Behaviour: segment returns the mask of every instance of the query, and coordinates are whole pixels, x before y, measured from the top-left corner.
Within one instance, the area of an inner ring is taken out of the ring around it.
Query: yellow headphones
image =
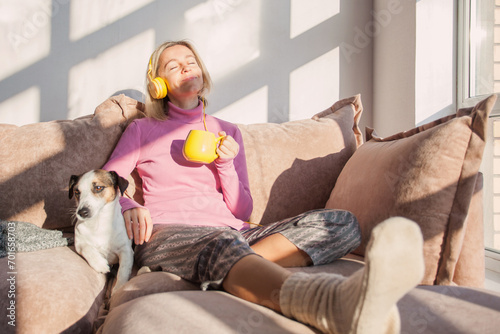
[[[149,92],[154,99],[162,99],[166,97],[168,92],[167,85],[165,81],[165,80],[160,77],[152,78],[152,55],[149,62],[147,77],[148,76],[149,83],[148,84],[148,88]]]

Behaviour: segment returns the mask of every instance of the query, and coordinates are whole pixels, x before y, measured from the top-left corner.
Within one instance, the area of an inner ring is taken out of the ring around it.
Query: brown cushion
[[[308,120],[293,121],[280,124],[267,123],[263,124],[239,125],[244,141],[251,193],[254,201],[254,209],[249,221],[265,224],[274,222],[312,209],[323,208],[343,166],[362,142],[362,136],[357,125],[363,109],[360,96],[358,95],[337,102],[331,107]]]
[[[71,174],[79,174],[89,170],[102,167],[107,160],[123,131],[130,122],[141,115],[143,105],[123,94],[109,99],[95,109],[95,114],[74,120],[45,122],[19,127],[7,124],[0,124],[0,193],[0,219],[30,222],[44,228],[61,228],[71,226],[71,209],[75,204],[68,199],[67,188]]]
[[[367,142],[357,149],[340,175],[325,207],[348,210],[356,215],[361,225],[362,235],[362,244],[354,253],[363,255],[372,229],[375,225],[392,216],[404,216],[417,222],[420,226],[425,239],[424,248],[426,268],[423,284],[449,284],[453,282],[455,266],[460,253],[465,231],[465,221],[473,194],[484,147],[488,116],[496,100],[496,96],[492,96],[473,107],[459,110],[456,115],[449,116],[406,132],[399,133],[387,138],[380,138],[371,133],[367,133]]]

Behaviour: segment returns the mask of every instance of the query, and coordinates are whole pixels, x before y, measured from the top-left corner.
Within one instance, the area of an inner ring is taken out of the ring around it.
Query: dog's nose
[[[84,207],[79,210],[78,211],[78,215],[83,218],[87,218],[89,216],[90,212],[90,210],[86,207]]]

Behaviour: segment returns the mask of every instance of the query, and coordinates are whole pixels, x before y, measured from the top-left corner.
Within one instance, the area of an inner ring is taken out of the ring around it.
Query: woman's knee
[[[344,236],[346,243],[350,245],[350,251],[351,251],[358,247],[361,243],[361,230],[358,219],[356,217],[352,212],[343,210],[335,210],[334,214],[337,216],[337,219],[332,219],[331,224],[335,227],[332,227],[334,230],[333,236],[337,234]]]
[[[197,266],[198,280],[201,282],[211,282],[211,286],[219,285],[232,267],[237,262],[243,257],[250,254],[254,254],[254,252],[250,247],[246,241],[238,231],[230,230],[221,230],[216,233],[200,252],[198,255]]]
[[[310,211],[304,214],[300,218],[297,223],[303,225],[320,228],[349,229],[360,231],[359,223],[357,219],[353,213],[349,211],[344,210],[330,209],[319,209],[317,210]]]
[[[358,247],[361,243],[361,229],[358,221],[355,215],[351,212],[343,210],[338,210],[326,209],[320,211],[321,219],[317,219],[314,223],[311,224],[311,228],[315,228],[323,230],[322,239],[319,243],[334,245],[339,254],[336,256],[344,256]]]

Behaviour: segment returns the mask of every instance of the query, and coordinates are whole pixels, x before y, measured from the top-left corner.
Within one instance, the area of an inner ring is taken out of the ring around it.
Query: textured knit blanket
[[[4,257],[13,252],[29,252],[57,247],[62,247],[71,245],[73,242],[73,238],[64,238],[61,231],[43,229],[31,223],[25,222],[17,222],[0,220],[0,258]]]

